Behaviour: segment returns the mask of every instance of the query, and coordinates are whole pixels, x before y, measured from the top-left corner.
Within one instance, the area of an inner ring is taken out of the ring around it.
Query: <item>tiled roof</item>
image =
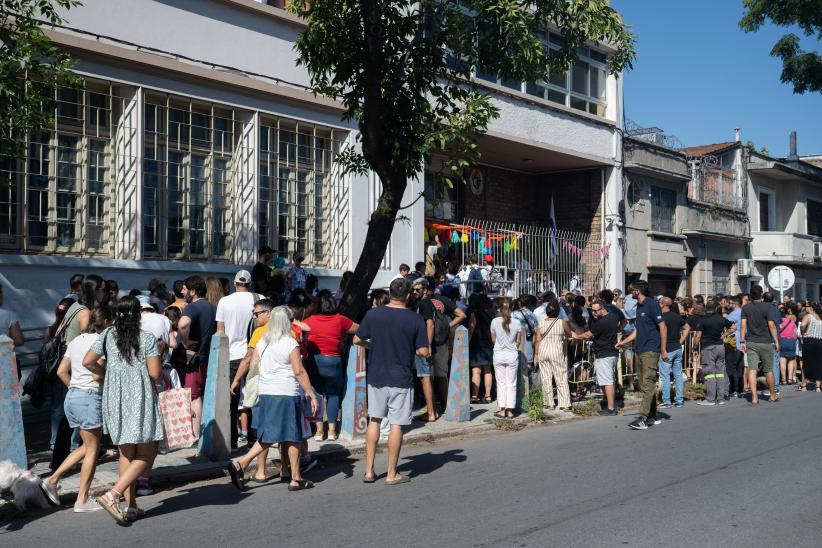
[[[730,148],[741,143],[735,141],[726,142],[692,147],[687,147],[681,150],[688,156],[692,156],[696,157],[714,153],[723,150]]]

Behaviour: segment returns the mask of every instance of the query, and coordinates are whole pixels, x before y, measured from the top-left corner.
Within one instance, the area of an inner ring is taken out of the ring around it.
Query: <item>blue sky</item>
[[[822,154],[822,93],[793,94],[792,86],[780,83],[781,60],[769,56],[770,49],[786,29],[768,25],[756,33],[743,33],[737,24],[743,12],[741,0],[612,0],[612,6],[621,13],[637,38],[637,58],[633,69],[625,74],[625,115],[643,126],[656,126],[677,137],[687,146],[733,140],[733,128],[740,127],[742,141],[752,140],[758,147],[766,147],[772,156],[787,156],[790,130],[798,132],[798,151],[800,155]],[[812,40],[802,40],[806,49],[822,49],[822,45]]]

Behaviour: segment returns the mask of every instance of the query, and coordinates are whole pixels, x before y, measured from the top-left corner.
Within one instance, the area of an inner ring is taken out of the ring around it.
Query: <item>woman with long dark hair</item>
[[[485,294],[472,294],[469,298],[468,318],[469,342],[469,363],[471,371],[471,403],[479,403],[479,392],[481,381],[484,381],[485,390],[484,403],[489,405],[492,401],[492,386],[494,377],[492,372],[493,352],[494,343],[491,338],[490,326],[495,314],[492,303]]]
[[[814,382],[814,387],[816,392],[822,392],[822,307],[818,304],[814,304],[806,308],[807,313],[803,318],[801,322],[801,330],[803,338],[803,347],[802,352],[803,368],[802,385],[806,386],[809,380]]]
[[[137,519],[138,511],[135,501],[135,487],[137,478],[150,470],[158,449],[158,442],[164,438],[162,418],[153,382],[162,377],[162,367],[156,337],[140,329],[141,309],[139,301],[128,295],[119,300],[115,312],[114,327],[105,330],[94,343],[83,360],[83,365],[96,375],[105,377],[102,402],[103,428],[120,450],[120,476],[113,488],[97,501],[120,524]],[[105,358],[105,365],[100,365],[99,358]]]
[[[337,312],[337,301],[329,291],[324,290],[319,293],[319,312],[305,319],[305,323],[310,327],[307,340],[308,361],[312,363],[319,377],[319,391],[327,400],[328,440],[337,440],[337,422],[344,380],[341,353],[343,338],[347,335],[356,333],[359,326],[351,320]],[[322,441],[324,437],[324,423],[319,420],[316,424],[315,441]]]

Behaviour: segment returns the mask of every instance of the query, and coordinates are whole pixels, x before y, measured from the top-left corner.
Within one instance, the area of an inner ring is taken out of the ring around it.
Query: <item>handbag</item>
[[[159,406],[162,416],[165,433],[165,439],[160,443],[166,450],[174,450],[189,447],[196,441],[193,430],[191,408],[191,388],[180,388],[178,389],[168,389],[157,393]]]
[[[311,414],[311,398],[303,391],[301,391],[301,405],[304,417],[310,422],[318,422],[323,420],[325,412],[324,405],[324,399],[321,395],[314,393],[317,397],[317,409],[316,413]]]
[[[259,358],[252,358],[249,370],[246,376],[243,395],[243,408],[252,408],[257,406],[259,402],[259,390],[260,362]]]
[[[69,317],[64,319],[54,336],[41,347],[38,355],[40,364],[45,366],[48,374],[48,378],[55,379],[57,370],[66,352],[66,346],[64,335],[67,328],[73,320],[85,307],[80,307]]]

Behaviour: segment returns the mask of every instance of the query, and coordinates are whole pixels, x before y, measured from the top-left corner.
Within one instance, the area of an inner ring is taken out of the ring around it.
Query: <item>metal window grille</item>
[[[347,229],[344,220],[348,197],[347,186],[338,172],[333,160],[340,147],[340,136],[332,130],[289,120],[266,118],[261,122],[259,140],[260,153],[258,213],[259,245],[270,245],[281,256],[286,257],[298,252],[304,255],[308,264],[316,267],[337,268],[344,267],[347,259],[346,247]]]
[[[111,139],[112,118],[121,110],[120,100],[114,93],[115,88],[104,82],[86,82],[79,88],[60,87],[53,90],[50,103],[44,105],[53,115],[53,123],[48,127],[29,130],[26,137],[25,153],[20,157],[0,159],[0,247],[28,252],[80,255],[110,255],[113,249],[110,231],[113,199]]]
[[[692,178],[688,186],[688,199],[732,209],[744,210],[747,206],[747,198],[744,179],[734,170],[719,166],[717,160],[706,157],[702,159],[697,168],[692,171]]]
[[[674,233],[675,229],[676,195],[676,191],[653,186],[651,188],[651,204],[652,230],[667,233]]]
[[[233,249],[232,232],[232,212],[236,186],[235,167],[243,153],[239,142],[241,113],[237,110],[175,97],[151,94],[146,97],[144,105],[143,198],[143,251],[146,256],[174,259],[228,260]]]

